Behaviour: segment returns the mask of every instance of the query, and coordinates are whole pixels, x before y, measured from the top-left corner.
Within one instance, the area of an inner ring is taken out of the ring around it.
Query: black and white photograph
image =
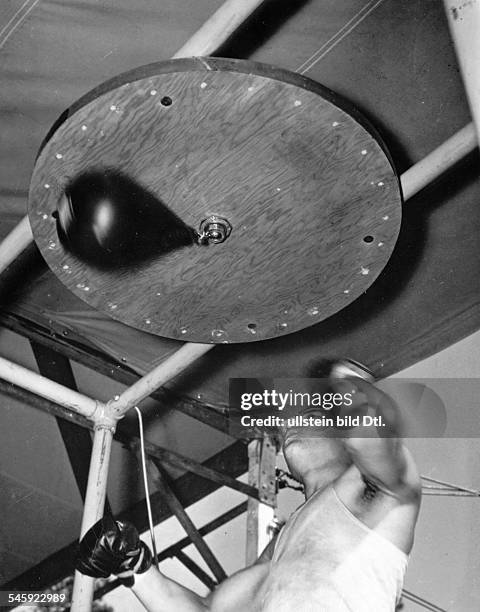
[[[470,0],[0,0],[0,610],[26,612],[476,612],[480,610],[480,179],[480,1]]]

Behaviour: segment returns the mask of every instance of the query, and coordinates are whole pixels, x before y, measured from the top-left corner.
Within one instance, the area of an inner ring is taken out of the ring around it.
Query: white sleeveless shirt
[[[289,519],[279,536],[275,548],[268,577],[261,589],[261,611],[266,612],[393,612],[400,596],[408,560],[408,556],[389,541],[365,525],[350,512],[338,497],[332,486],[312,495]]]

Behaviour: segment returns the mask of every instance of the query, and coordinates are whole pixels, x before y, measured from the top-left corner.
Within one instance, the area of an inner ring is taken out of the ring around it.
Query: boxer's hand
[[[152,565],[152,556],[150,550],[140,539],[136,528],[128,522],[115,521],[111,516],[105,516],[89,529],[79,544],[78,554],[76,562],[76,569],[86,575],[98,578],[106,578],[112,574],[117,575],[128,586],[133,586],[133,573],[144,573]]]

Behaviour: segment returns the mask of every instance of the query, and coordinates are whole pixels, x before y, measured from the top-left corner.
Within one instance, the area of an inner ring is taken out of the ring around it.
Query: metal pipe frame
[[[64,335],[52,334],[51,329],[35,323],[13,313],[0,312],[0,326],[5,328],[45,347],[54,350],[64,357],[113,380],[127,387],[132,385],[140,378],[139,374],[122,362],[117,362],[105,353],[100,353],[96,350],[86,345],[82,345]],[[196,399],[183,397],[162,386],[149,396],[162,405],[166,405],[187,415],[221,432],[240,439],[244,439],[244,435],[240,436],[230,428],[227,417],[223,410],[202,403]],[[77,415],[78,420],[83,417]],[[70,411],[71,416],[76,414]]]
[[[127,411],[149,395],[151,391],[164,384],[177,375],[202,355],[215,346],[213,345],[198,345],[187,343],[153,370],[143,377],[119,396],[104,404],[99,404],[100,409],[89,417],[95,424],[95,430],[81,532],[81,538],[89,528],[102,517],[105,503],[108,471],[112,443],[117,421],[124,416]],[[94,579],[76,571],[72,599],[72,612],[85,612],[91,609],[94,590]]]
[[[52,401],[87,418],[94,420],[104,411],[105,406],[100,402],[62,385],[23,367],[0,357],[0,378],[29,391],[31,391],[44,398]]]
[[[0,358],[0,376],[9,382],[32,391],[69,409],[93,421],[95,430],[83,519],[81,531],[82,536],[88,528],[102,516],[105,502],[109,460],[116,423],[128,410],[143,399],[152,391],[178,374],[215,345],[197,345],[188,343],[117,398],[103,404]],[[472,51],[472,44],[475,38],[467,24],[468,20],[456,20],[452,0],[444,0],[468,95],[477,128],[476,138],[469,125],[408,171],[401,178],[405,201],[476,147],[480,131],[480,91],[477,67],[480,56],[480,44]],[[262,4],[264,0],[227,0],[173,57],[210,54],[230,37],[233,32]],[[0,274],[33,242],[28,216],[0,243]],[[91,609],[94,579],[77,573],[75,582],[72,606],[72,612],[83,612]],[[480,24],[480,6],[475,6],[475,25]]]
[[[34,241],[29,221],[28,216],[25,216],[19,223],[3,240],[0,244],[0,274]]]
[[[437,148],[402,174],[400,178],[404,201],[407,201],[429,184],[438,178],[445,172],[459,162],[477,147],[477,134],[473,122],[468,124]]]
[[[3,585],[4,589],[17,591],[48,588],[74,573],[74,556],[78,548],[78,536],[74,541],[70,542],[18,576]],[[224,471],[237,479],[248,470],[248,463],[245,444],[240,442],[233,442],[205,461],[204,465]],[[179,498],[185,507],[189,507],[220,488],[218,484],[187,471],[172,481]],[[145,498],[135,502],[118,514],[119,520],[125,520],[133,522],[141,533],[147,531],[149,526]],[[158,525],[173,516],[158,490],[150,494],[154,524]],[[47,400],[38,399],[39,402],[45,404]],[[204,526],[198,530],[204,535]],[[41,408],[41,404],[36,407]]]
[[[155,390],[179,374],[187,367],[214,347],[214,344],[186,343],[184,345],[150,372],[141,378],[124,392],[107,403],[106,408],[109,414],[116,419],[122,418],[126,412],[148,396]]]
[[[216,51],[220,46],[226,42],[239,26],[251,16],[258,7],[263,4],[264,0],[227,0],[203,25],[173,56],[173,58],[178,58],[194,56],[206,56]]]
[[[103,516],[106,496],[109,465],[114,431],[114,426],[110,428],[102,424],[95,428],[89,474],[82,521],[80,538],[84,535],[89,528]],[[90,610],[93,601],[94,585],[94,579],[76,571],[72,596],[72,610]]]
[[[448,22],[462,76],[467,97],[479,140],[480,142],[480,72],[479,68],[480,62],[480,6],[478,2],[474,1],[460,3],[455,0],[444,0],[444,4]]]

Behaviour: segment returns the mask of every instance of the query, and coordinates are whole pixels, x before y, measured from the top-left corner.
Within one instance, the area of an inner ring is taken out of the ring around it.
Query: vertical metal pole
[[[260,501],[252,498],[248,498],[247,517],[246,566],[255,563],[262,551],[268,544],[271,538],[268,527],[272,522],[276,505],[276,486],[275,479],[276,457],[276,446],[272,439],[265,435],[263,439],[252,440],[248,446],[249,468],[248,483],[259,490]]]
[[[89,528],[103,516],[106,495],[108,470],[114,431],[114,427],[109,425],[98,425],[95,429],[88,481],[81,531],[81,538]],[[94,586],[94,578],[83,575],[76,571],[71,608],[72,612],[90,612],[92,605]]]
[[[480,142],[480,21],[480,3],[476,1],[460,2],[453,0],[444,0],[445,8],[451,34],[455,47],[471,112],[476,126],[477,136]]]
[[[249,497],[247,504],[246,546],[246,553],[245,561],[247,567],[254,563],[258,557],[258,513],[259,503]],[[261,440],[254,439],[248,445],[248,463],[249,467],[248,476],[248,484],[258,489],[258,478],[260,455]]]

